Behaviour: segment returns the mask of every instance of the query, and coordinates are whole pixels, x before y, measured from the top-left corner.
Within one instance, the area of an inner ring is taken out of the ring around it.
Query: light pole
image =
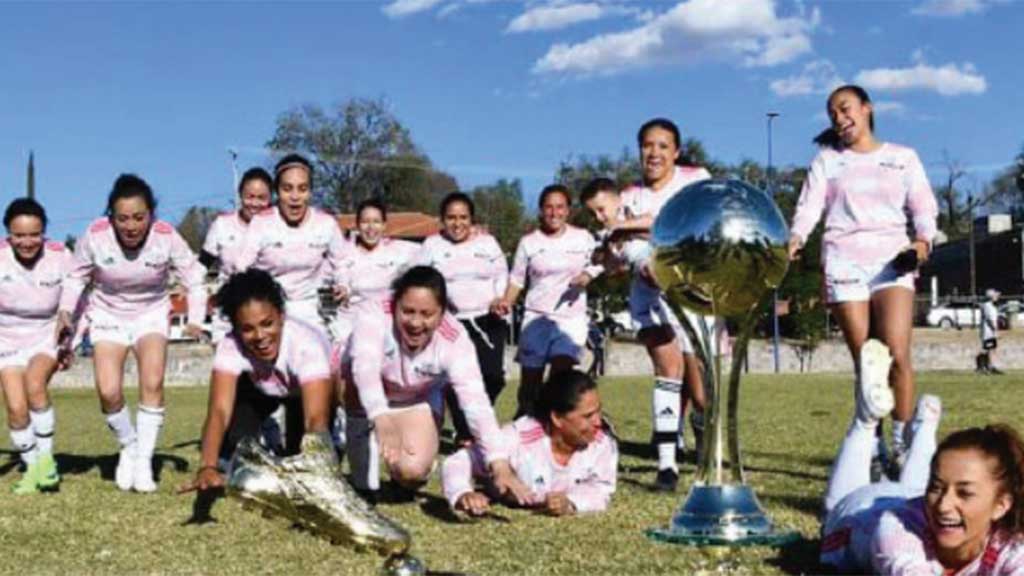
[[[237,191],[239,183],[239,177],[237,163],[238,154],[236,149],[228,146],[227,151],[230,157],[231,167],[233,175],[233,179],[234,191]],[[238,198],[238,194],[233,194],[232,197],[236,199]],[[234,200],[235,208],[238,208],[236,200]]]
[[[774,178],[772,160],[772,128],[773,120],[781,114],[777,112],[767,112],[767,166],[766,171],[768,192],[774,198]],[[773,350],[774,372],[779,373],[780,369],[779,346],[778,292],[777,287],[773,292],[772,310],[773,330]]]

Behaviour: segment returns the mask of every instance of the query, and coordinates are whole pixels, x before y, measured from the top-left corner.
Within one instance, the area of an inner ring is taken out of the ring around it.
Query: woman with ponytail
[[[825,499],[826,516],[822,531],[821,562],[845,571],[898,575],[1024,576],[1024,443],[1014,429],[1002,423],[952,432],[936,449],[935,438],[942,407],[937,396],[923,395],[911,424],[914,435],[899,482],[870,483],[869,472],[872,446],[879,419],[892,407],[891,391],[876,377],[874,390],[863,390],[865,399],[858,403],[857,416],[847,434],[831,475]]]

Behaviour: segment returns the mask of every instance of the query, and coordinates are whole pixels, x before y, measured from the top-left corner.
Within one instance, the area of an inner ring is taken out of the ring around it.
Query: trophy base
[[[693,486],[681,509],[674,515],[670,527],[651,529],[645,533],[652,539],[663,542],[696,546],[764,546],[779,547],[797,540],[799,536],[798,532],[778,530],[761,507],[751,487],[744,485],[721,485],[717,486]]]

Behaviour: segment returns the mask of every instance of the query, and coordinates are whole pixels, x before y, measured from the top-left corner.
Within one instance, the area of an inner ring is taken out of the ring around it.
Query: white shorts
[[[48,356],[53,359],[57,359],[57,350],[55,334],[56,325],[55,321],[46,324],[45,327],[41,327],[34,337],[17,336],[11,335],[0,336],[0,370],[11,368],[26,368],[32,358],[38,355]]]
[[[520,337],[517,358],[518,363],[525,368],[543,368],[550,359],[559,356],[566,356],[572,358],[578,363],[582,357],[588,329],[586,316],[575,319],[561,319],[555,320],[532,311],[527,311],[524,316]]]
[[[826,302],[831,303],[858,301],[869,301],[874,292],[896,286],[914,291],[914,272],[902,274],[896,271],[891,261],[875,264],[864,264],[830,257],[826,262],[824,280]]]
[[[899,483],[884,481],[879,483],[861,487],[842,499],[828,515],[823,523],[822,530],[822,543],[820,547],[819,558],[821,563],[845,571],[870,570],[872,556],[871,543],[880,519],[885,512],[903,506],[908,500],[921,496],[920,492],[910,489]]]
[[[286,314],[291,317],[300,319],[320,331],[325,338],[331,339],[324,321],[319,312],[319,302],[317,298],[313,298],[304,300],[286,301]]]
[[[629,309],[631,317],[638,330],[659,326],[668,326],[673,332],[678,340],[681,351],[685,354],[694,354],[694,349],[686,331],[682,327],[677,317],[665,301],[660,290],[641,278],[635,276],[630,286]]]
[[[88,323],[91,343],[107,342],[124,346],[134,346],[142,337],[153,334],[159,335],[166,339],[169,331],[169,306],[157,306],[152,309],[131,317],[123,317],[103,311],[93,307],[86,313],[86,319]]]

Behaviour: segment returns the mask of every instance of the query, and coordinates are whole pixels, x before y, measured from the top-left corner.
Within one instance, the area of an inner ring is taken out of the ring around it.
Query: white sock
[[[105,415],[109,428],[114,434],[122,448],[126,447],[132,444],[136,441],[136,430],[132,423],[130,411],[125,405],[119,411]]]
[[[27,466],[35,463],[38,455],[36,441],[34,432],[31,426],[21,429],[10,429],[10,435],[13,447],[18,452],[21,459]]]
[[[138,458],[144,459],[148,459],[152,458],[160,431],[163,425],[165,409],[161,406],[147,406],[140,404],[138,407],[137,417],[138,445],[136,454]]]
[[[657,377],[655,383],[652,398],[652,410],[654,434],[654,441],[657,447],[659,470],[667,468],[678,470],[675,457],[677,437],[680,423],[680,396],[682,384],[679,380]]]
[[[40,454],[52,454],[53,448],[53,439],[55,427],[55,415],[52,405],[40,412],[30,411],[31,423],[35,434],[37,447]]]
[[[891,443],[894,453],[900,454],[905,452],[907,444],[905,438],[906,426],[906,422],[898,420],[894,418],[892,422],[892,441]]]

